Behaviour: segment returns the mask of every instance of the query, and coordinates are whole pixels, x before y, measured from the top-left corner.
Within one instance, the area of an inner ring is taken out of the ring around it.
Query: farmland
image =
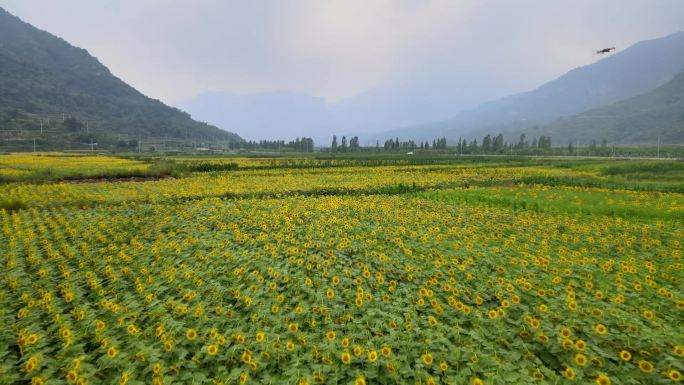
[[[29,155],[0,155],[0,248],[0,368],[0,384],[394,384],[549,384],[572,383],[622,384],[668,384],[681,381],[684,370],[684,164],[671,161],[576,160],[531,158],[425,159],[174,157],[127,159],[103,156]]]

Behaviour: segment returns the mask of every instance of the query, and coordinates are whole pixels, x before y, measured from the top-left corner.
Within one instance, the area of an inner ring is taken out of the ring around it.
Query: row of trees
[[[531,141],[522,133],[516,143],[505,142],[503,134],[494,135],[489,134],[483,137],[481,141],[474,139],[469,141],[460,137],[455,147],[448,147],[446,137],[434,139],[431,143],[427,141],[416,142],[412,140],[402,141],[398,138],[385,140],[383,147],[376,140],[375,151],[396,151],[435,150],[445,151],[449,149],[462,154],[502,154],[515,153],[519,154],[532,153],[552,153],[552,142],[550,136],[533,137]],[[237,150],[266,150],[277,151],[286,150],[300,152],[314,152],[314,142],[312,138],[301,137],[289,142],[282,140],[267,140],[240,142],[230,142],[230,149]],[[339,143],[336,135],[333,135],[330,152],[357,152],[362,150],[358,136],[352,136],[349,140],[343,135]],[[599,144],[595,141],[580,151],[587,155],[605,155],[611,152],[605,139]],[[569,142],[567,150],[556,148],[553,152],[563,151],[572,154],[579,150]],[[116,144],[120,147],[133,147],[137,145],[137,141],[131,140],[126,142],[122,141]],[[370,146],[364,149],[373,151]]]
[[[514,150],[517,152],[524,152],[524,150],[547,151],[551,150],[552,144],[550,136],[545,136],[535,137],[531,143],[526,138],[525,134],[522,133],[517,143],[506,143],[501,133],[496,136],[489,134],[484,137],[479,144],[476,138],[469,142],[465,139],[458,138],[456,149],[459,153],[466,154],[478,154],[476,153],[493,154],[511,152]]]
[[[240,149],[247,150],[269,150],[274,151],[287,150],[299,152],[314,152],[314,142],[312,138],[301,137],[303,138],[297,138],[292,141],[286,142],[283,140],[273,140],[275,141],[267,140],[254,141],[240,142],[231,142],[229,148],[236,150]]]
[[[443,137],[432,141],[432,145],[431,147],[429,141],[421,142],[418,145],[414,140],[400,141],[399,138],[391,139],[386,140],[382,148],[381,149],[379,141],[376,141],[375,149],[379,151],[382,149],[386,151],[412,151],[418,149],[431,149],[447,150],[447,139]],[[361,150],[358,136],[352,136],[348,143],[346,136],[342,136],[341,143],[338,143],[337,136],[333,135],[331,146],[330,148],[331,152],[357,152]]]
[[[400,151],[398,150],[407,151],[413,151],[418,147],[414,141],[412,140],[401,142],[399,141],[399,137],[395,139],[389,139],[385,141],[383,148],[386,151]],[[378,145],[376,141],[376,149],[380,149]],[[423,144],[421,141],[421,147]]]
[[[333,135],[331,146],[331,152],[356,152],[360,150],[359,140],[358,136],[354,136],[350,138],[348,143],[346,136],[342,136],[340,144],[338,146],[337,135]]]
[[[439,138],[433,140],[431,146],[429,141],[422,141],[418,144],[412,140],[404,141],[400,141],[398,137],[394,139],[389,139],[385,141],[383,148],[386,151],[408,150],[412,151],[417,149],[426,150],[432,149],[439,150],[447,150],[447,143],[446,138]],[[376,144],[376,148],[379,149],[379,144],[380,143]]]

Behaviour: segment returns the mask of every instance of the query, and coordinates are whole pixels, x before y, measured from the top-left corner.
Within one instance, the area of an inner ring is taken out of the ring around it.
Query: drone
[[[617,48],[613,47],[609,47],[611,48],[606,48],[596,51],[596,54],[603,54],[610,53],[610,52],[615,50]]]

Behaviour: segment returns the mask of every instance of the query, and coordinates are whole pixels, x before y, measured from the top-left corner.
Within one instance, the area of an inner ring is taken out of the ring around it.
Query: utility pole
[[[41,118],[40,125],[40,130],[42,136],[43,133],[43,121]]]
[[[139,133],[138,146],[138,151],[140,154],[141,150],[141,136]]]
[[[92,136],[91,139],[91,152],[94,152],[94,142]]]
[[[34,136],[33,141],[33,151],[35,154],[36,150],[36,139]]]
[[[657,158],[660,158],[660,135],[658,135],[657,153]]]
[[[90,122],[86,121],[86,133],[89,133],[89,123]]]

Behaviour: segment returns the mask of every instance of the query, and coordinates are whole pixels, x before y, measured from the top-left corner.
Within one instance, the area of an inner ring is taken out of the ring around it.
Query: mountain
[[[452,140],[460,136],[479,136],[484,133],[494,133],[504,131],[519,131],[528,128],[549,123],[555,119],[574,115],[593,108],[609,104],[647,92],[671,80],[684,66],[684,32],[679,32],[666,37],[639,42],[624,50],[589,65],[572,70],[564,75],[531,91],[513,95],[485,103],[474,109],[460,112],[452,118],[439,122],[402,128],[384,133],[381,137],[393,137],[421,139],[429,139],[440,136],[445,136]]]
[[[612,104],[587,111],[569,118],[562,118],[548,125],[531,129],[526,131],[527,135],[550,135],[557,143],[578,142],[587,144],[592,141],[605,139],[614,143],[655,144],[660,136],[661,143],[680,144],[684,143],[684,68],[672,80],[650,92]]]
[[[316,141],[316,136],[322,131],[326,131],[325,140],[328,140],[327,131],[332,128],[333,120],[329,108],[324,99],[300,93],[288,92],[267,92],[251,94],[239,94],[223,92],[212,92],[204,93],[192,99],[179,104],[180,108],[190,112],[193,117],[212,123],[224,129],[239,131],[249,139],[293,139],[297,137],[313,137]]]
[[[497,96],[506,94],[507,86],[482,78],[470,78],[455,72],[450,79],[440,75],[425,74],[409,81],[391,81],[361,93],[334,103],[330,107],[338,127],[360,136],[362,141],[369,138],[368,133],[379,133],[402,126],[415,125],[436,119],[444,119],[463,109],[475,107],[479,102]]]
[[[61,39],[24,22],[0,8],[0,126],[3,130],[22,129],[37,129],[42,123],[57,133],[63,132],[62,138],[73,136],[76,141],[87,128],[90,136],[95,135],[102,141],[114,137],[161,137],[240,141],[240,136],[194,120],[188,114],[145,96],[113,75],[107,68],[85,50],[73,46]]]
[[[311,137],[318,143],[328,144],[333,134],[349,136],[355,134],[360,136],[362,141],[368,138],[368,133],[379,133],[405,124],[417,124],[437,118],[450,117],[457,109],[474,107],[473,100],[485,100],[495,95],[500,95],[502,86],[478,79],[439,79],[423,78],[410,82],[389,81],[359,94],[330,103],[322,98],[302,93],[285,91],[248,94],[240,94],[225,92],[210,92],[201,94],[176,106],[190,113],[193,117],[228,130],[236,130],[248,139]]]

